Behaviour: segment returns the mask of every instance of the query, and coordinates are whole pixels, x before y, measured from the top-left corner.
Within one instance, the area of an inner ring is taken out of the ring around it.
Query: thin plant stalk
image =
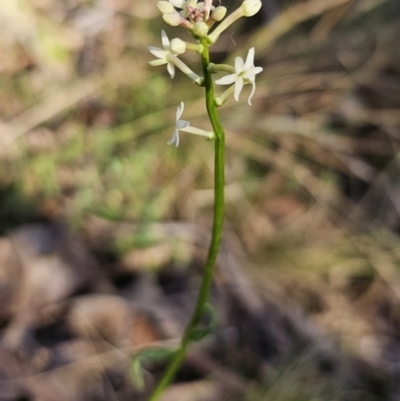
[[[208,114],[215,136],[214,147],[215,145],[214,164],[214,206],[212,236],[196,304],[193,314],[185,330],[179,347],[173,355],[159,382],[150,395],[148,401],[156,401],[162,393],[174,379],[184,359],[193,334],[197,328],[203,315],[210,291],[213,279],[215,265],[221,241],[224,215],[224,194],[225,136],[224,131],[217,113],[215,102],[214,87],[211,75],[207,68],[210,62],[209,57],[209,45],[206,38],[201,40],[204,49],[201,55],[202,59],[202,68],[204,76],[204,85],[206,93],[206,106]]]

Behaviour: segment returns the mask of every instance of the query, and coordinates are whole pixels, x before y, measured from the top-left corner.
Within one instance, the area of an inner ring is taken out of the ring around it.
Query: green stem
[[[197,327],[204,312],[205,306],[208,299],[213,278],[214,268],[221,241],[224,213],[224,170],[225,134],[217,113],[215,102],[214,88],[211,75],[207,68],[209,64],[209,46],[205,37],[200,43],[205,47],[202,56],[202,68],[204,76],[204,84],[206,92],[206,107],[213,130],[215,134],[214,181],[214,207],[212,236],[201,284],[195,308],[191,318],[182,337],[180,346],[173,356],[160,380],[148,399],[148,401],[155,401],[173,380],[184,359],[193,334]]]

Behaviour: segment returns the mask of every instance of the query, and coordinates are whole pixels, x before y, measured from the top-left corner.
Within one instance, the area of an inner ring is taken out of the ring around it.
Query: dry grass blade
[[[371,240],[367,240],[365,244],[363,244],[359,241],[352,243],[364,256],[371,264],[380,276],[386,283],[395,296],[400,300],[400,274],[396,265],[398,261],[390,252],[378,248]]]
[[[321,0],[311,0],[313,1],[303,2],[290,7],[285,11],[281,13],[267,25],[262,27],[252,35],[252,36],[249,40],[256,48],[256,54],[260,57],[266,54],[276,41],[286,33],[302,22],[335,8],[352,2],[352,0],[335,0],[331,1]]]
[[[340,192],[333,188],[328,188],[321,183],[308,168],[292,161],[289,153],[285,151],[284,152],[276,153],[266,148],[261,146],[250,139],[241,136],[229,130],[227,133],[227,146],[230,148],[243,155],[259,162],[270,166],[286,177],[294,179],[299,183],[320,203],[329,210],[333,212],[334,208],[333,204],[349,205],[349,201]]]
[[[256,49],[256,53],[258,57],[265,56],[277,41],[284,35],[303,22],[325,13],[328,13],[326,18],[332,17],[332,24],[338,23],[335,18],[339,18],[342,11],[346,12],[346,10],[356,2],[353,0],[333,0],[329,1],[323,0],[312,0],[305,2],[301,2],[290,7],[275,17],[272,21],[258,29],[248,40]],[[361,14],[366,13],[386,2],[387,0],[367,0],[357,5],[356,14]],[[232,59],[244,50],[240,47],[229,57]],[[325,25],[324,25],[324,29],[331,29]],[[331,10],[333,14],[330,14]]]
[[[1,127],[0,142],[3,148],[6,147],[20,137],[41,124],[53,118],[60,113],[76,105],[76,103],[89,96],[101,88],[105,81],[103,77],[96,74],[96,75],[80,80],[64,90],[59,91],[34,107],[26,111]]]

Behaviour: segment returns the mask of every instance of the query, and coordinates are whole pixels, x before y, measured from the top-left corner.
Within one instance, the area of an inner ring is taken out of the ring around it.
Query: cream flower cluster
[[[204,40],[209,47],[216,42],[221,34],[234,22],[242,17],[251,17],[259,11],[262,5],[261,0],[244,0],[239,8],[226,17],[227,9],[221,5],[214,7],[211,0],[205,0],[201,3],[197,0],[165,0],[157,2],[157,6],[165,22],[172,26],[179,26],[189,31],[190,35],[195,39],[196,43],[187,42],[175,37],[170,41],[165,32],[161,32],[162,48],[154,47],[149,47],[149,52],[157,58],[149,62],[152,66],[166,65],[170,77],[174,79],[176,67],[199,86],[204,86],[204,79],[187,66],[178,56],[182,55],[188,50],[194,51],[200,54],[204,53]],[[254,66],[255,48],[250,48],[245,61],[240,57],[236,57],[234,66],[222,64],[209,64],[208,69],[209,73],[226,72],[230,73],[214,82],[218,85],[231,85],[228,89],[215,99],[215,105],[220,106],[233,94],[234,100],[239,101],[239,96],[245,84],[252,84],[252,89],[248,101],[249,105],[256,89],[255,76],[264,69]],[[211,140],[214,139],[214,132],[206,131],[190,126],[189,122],[180,120],[184,107],[183,101],[177,111],[175,130],[172,139],[167,143],[179,146],[179,131],[182,131],[203,136]],[[215,29],[213,25],[219,22]]]

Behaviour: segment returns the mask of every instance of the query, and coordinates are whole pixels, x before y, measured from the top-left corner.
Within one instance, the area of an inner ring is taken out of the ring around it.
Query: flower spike
[[[181,119],[184,111],[184,103],[180,102],[176,112],[173,134],[167,144],[179,146],[181,132],[202,136],[209,141],[214,141],[214,153],[213,174],[214,178],[213,217],[211,238],[199,291],[193,312],[178,346],[173,352],[164,372],[148,397],[148,401],[158,401],[162,393],[172,382],[181,366],[191,342],[200,340],[215,327],[215,314],[208,301],[212,288],[215,266],[222,240],[224,223],[224,200],[226,167],[225,160],[225,132],[217,108],[233,95],[237,101],[244,85],[251,84],[252,88],[248,101],[250,105],[255,89],[255,76],[264,69],[254,66],[254,47],[249,50],[245,61],[240,57],[236,57],[234,65],[212,63],[209,49],[217,40],[222,32],[240,17],[252,17],[260,8],[265,0],[241,0],[242,5],[226,17],[227,9],[219,0],[219,7],[213,7],[213,0],[155,0],[165,22],[170,25],[186,28],[196,43],[190,43],[176,37],[170,41],[163,30],[162,35],[162,48],[149,47],[150,52],[158,59],[150,61],[151,65],[167,65],[168,72],[173,78],[176,67],[195,83],[205,88],[205,104],[212,131],[194,127],[187,121]],[[189,50],[197,52],[201,57],[201,66],[197,68],[202,71],[203,76],[199,76],[187,66],[179,55]],[[215,98],[213,73],[222,73],[226,75],[214,82],[219,85],[228,85],[225,91]],[[141,373],[139,359],[137,356],[131,366],[136,376]],[[202,327],[202,318],[206,313],[210,315],[211,323],[207,329]]]

